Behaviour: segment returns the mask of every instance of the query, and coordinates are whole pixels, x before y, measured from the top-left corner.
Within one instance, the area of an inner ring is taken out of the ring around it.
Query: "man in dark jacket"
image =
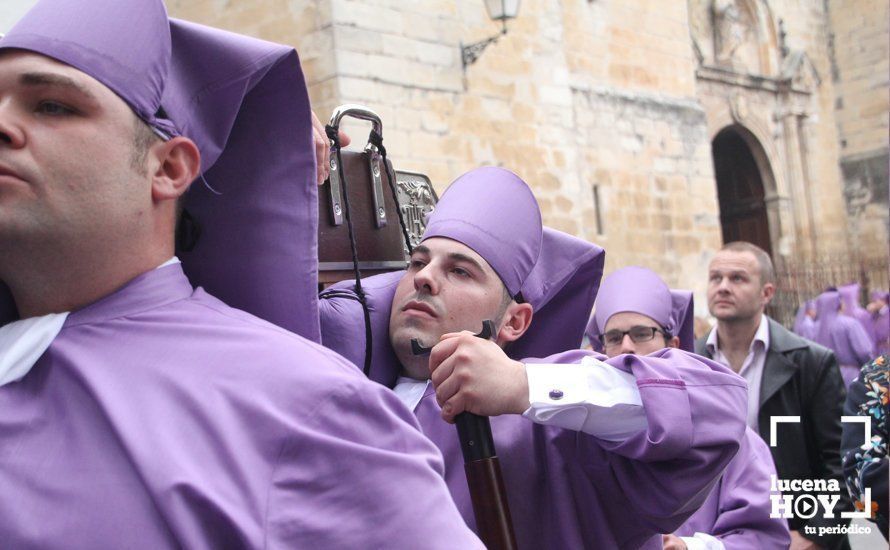
[[[850,548],[843,530],[849,520],[841,516],[841,512],[852,510],[851,502],[845,493],[840,458],[841,421],[845,392],[837,360],[831,351],[792,333],[763,313],[775,293],[774,272],[770,258],[763,250],[749,243],[734,242],[726,245],[716,254],[709,266],[708,303],[710,313],[717,318],[717,326],[705,337],[696,342],[696,352],[728,366],[745,378],[749,385],[748,425],[770,444],[778,475],[776,488],[791,500],[774,499],[774,512],[786,513],[791,531],[793,550],[824,548],[839,549]],[[803,494],[838,500],[830,512],[819,503],[814,511],[806,503],[816,503],[814,499],[806,498],[790,510],[786,503],[794,503]],[[815,485],[817,490],[808,490],[804,485]]]

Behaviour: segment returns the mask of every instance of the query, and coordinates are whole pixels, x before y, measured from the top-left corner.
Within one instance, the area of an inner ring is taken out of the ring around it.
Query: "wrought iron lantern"
[[[461,42],[462,65],[464,70],[478,59],[486,48],[507,33],[507,21],[516,18],[518,15],[520,0],[485,0],[485,4],[489,17],[493,21],[500,21],[502,26],[500,33],[480,41],[465,45]]]

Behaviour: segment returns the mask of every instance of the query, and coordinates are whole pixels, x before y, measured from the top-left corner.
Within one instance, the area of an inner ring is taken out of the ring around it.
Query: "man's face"
[[[603,334],[607,334],[611,331],[631,332],[631,334],[623,334],[620,343],[614,345],[604,344],[604,350],[607,356],[612,357],[623,354],[647,355],[669,346],[676,347],[673,342],[665,337],[659,324],[648,316],[634,312],[620,312],[611,316],[606,323]],[[632,333],[637,333],[641,336],[645,333],[646,337],[652,336],[648,340],[633,342]],[[645,331],[636,327],[644,327],[648,329],[656,329]]]
[[[136,120],[130,108],[108,88],[80,71],[41,55],[22,51],[0,52],[0,248],[4,242],[58,243],[63,242],[100,244],[114,238],[125,238],[136,225],[149,223],[145,211],[151,204],[150,178],[133,163],[135,126]]]
[[[504,287],[499,277],[484,259],[467,246],[446,238],[430,238],[414,249],[406,275],[400,281],[394,296],[390,319],[390,340],[400,361],[413,378],[428,378],[429,374],[425,369],[426,359],[415,361],[410,349],[410,340],[417,337],[424,346],[433,346],[443,334],[465,330],[476,332],[481,330],[483,320],[490,319],[496,321],[503,315]]]
[[[772,297],[774,290],[773,284],[761,284],[760,267],[753,253],[725,250],[717,253],[710,263],[707,295],[709,312],[720,321],[737,321],[754,319],[761,313]]]

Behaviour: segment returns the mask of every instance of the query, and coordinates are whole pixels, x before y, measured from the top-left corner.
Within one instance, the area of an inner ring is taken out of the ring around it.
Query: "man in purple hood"
[[[308,97],[294,49],[168,18],[161,0],[42,0],[0,42],[0,279],[15,303],[0,301],[0,547],[53,549],[481,547],[447,494],[440,453],[418,430],[414,417],[389,391],[364,379],[349,363],[319,345],[315,282],[315,165]],[[230,307],[191,283],[198,281],[258,316]],[[184,205],[179,243],[182,262],[174,254],[174,226]],[[182,198],[199,173],[203,181]]]
[[[740,451],[731,461],[701,507],[682,525],[672,533],[664,536],[665,549],[748,550],[787,549],[790,543],[788,525],[782,518],[771,518],[770,483],[776,472],[770,452],[764,441],[749,428],[740,442]],[[688,291],[670,290],[657,274],[646,268],[632,266],[616,270],[602,283],[594,315],[589,323],[587,333],[590,340],[610,357],[625,354],[647,355],[667,347],[679,348],[689,352],[694,352],[692,293]]]
[[[468,172],[449,186],[431,216],[421,245],[415,248],[406,272],[368,278],[363,283],[372,319],[373,353],[369,376],[391,387],[415,413],[425,434],[442,450],[446,464],[446,482],[467,524],[476,528],[457,432],[450,422],[463,410],[491,417],[491,427],[504,478],[519,548],[661,548],[661,533],[674,531],[702,502],[734,453],[744,432],[745,384],[728,370],[691,354],[668,349],[650,356],[622,355],[612,358],[578,350],[602,271],[603,251],[589,243],[542,227],[540,211],[530,188],[516,175],[503,169],[487,167]],[[364,355],[361,308],[346,296],[354,283],[344,283],[331,290],[321,303],[323,343],[354,358]],[[486,318],[495,322],[493,341],[474,337]],[[429,358],[412,354],[411,339],[433,347]]]
[[[843,299],[840,291],[831,289],[821,294],[816,300],[817,318],[813,340],[835,352],[846,387],[858,376],[861,366],[869,362],[874,354],[874,345],[861,324],[852,316],[843,314]]]
[[[855,282],[838,287],[838,292],[840,296],[842,307],[841,312],[845,315],[855,318],[863,328],[873,345],[876,343],[874,323],[872,317],[868,311],[860,305],[859,297],[860,295],[860,285]],[[873,351],[866,363],[875,356]]]
[[[866,309],[871,316],[874,329],[876,348],[876,355],[886,354],[890,353],[890,305],[890,293],[883,291],[872,291],[870,296],[871,300]]]

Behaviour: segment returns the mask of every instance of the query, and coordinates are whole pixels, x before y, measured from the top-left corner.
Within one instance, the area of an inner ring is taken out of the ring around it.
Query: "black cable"
[[[342,160],[338,128],[327,124],[325,130],[328,137],[333,143],[340,176],[344,209],[351,249],[355,282],[355,289],[364,314],[366,343],[365,350],[365,362],[363,370],[366,377],[370,377],[370,371],[372,351],[372,339],[370,314],[365,295],[361,283],[361,275],[358,261],[357,248],[354,230],[351,218],[345,171],[345,167]]]
[[[391,167],[387,162],[387,156],[386,149],[382,142],[382,136],[372,129],[369,136],[369,142],[376,146],[381,154],[384,170],[386,173],[388,183],[394,201],[398,219],[409,255],[413,254],[413,248],[411,244],[410,237],[402,213],[395,186],[393,182],[395,178],[391,173],[392,171]]]

